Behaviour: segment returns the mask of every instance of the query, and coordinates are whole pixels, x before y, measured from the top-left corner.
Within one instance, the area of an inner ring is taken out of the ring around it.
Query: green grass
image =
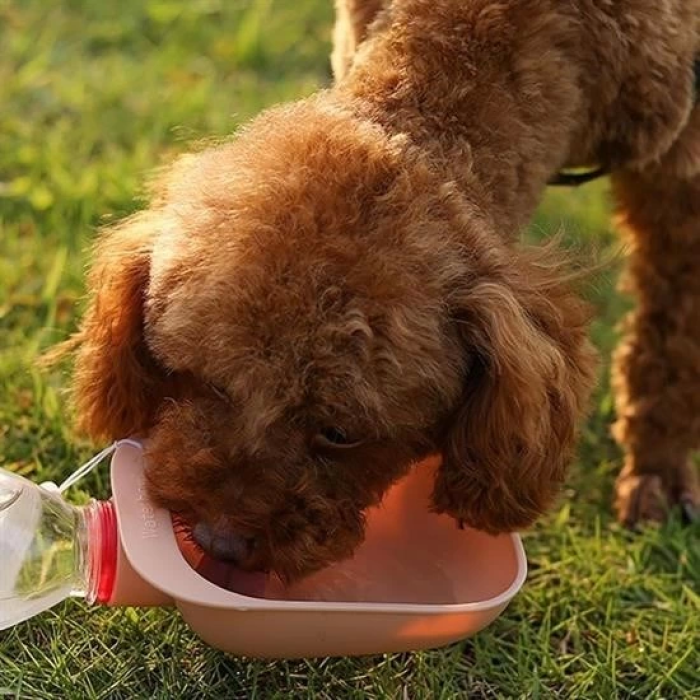
[[[71,437],[62,390],[67,383],[64,372],[40,373],[33,366],[39,352],[74,329],[81,304],[84,250],[100,223],[135,209],[147,173],[195,140],[230,133],[237,124],[270,103],[304,95],[327,83],[331,0],[123,0],[119,3],[94,0],[0,0],[0,427],[0,464],[36,480],[63,478],[95,449]],[[613,409],[604,367],[594,413],[584,431],[578,464],[573,469],[563,503],[525,539],[531,571],[523,592],[495,624],[475,638],[440,651],[349,660],[254,662],[227,657],[203,645],[174,613],[163,611],[88,609],[75,601],[0,635],[0,696],[23,698],[509,698],[676,698],[700,696],[700,529],[682,528],[677,520],[632,536],[615,525],[610,512],[611,486],[621,458],[608,433]],[[604,184],[550,194],[538,214],[531,236],[538,237],[563,229],[566,241],[612,258],[618,247],[608,225],[610,213]],[[607,358],[616,341],[615,326],[627,305],[615,292],[616,264],[593,283],[591,294],[599,312],[593,336]],[[89,478],[74,498],[108,494],[104,472]]]

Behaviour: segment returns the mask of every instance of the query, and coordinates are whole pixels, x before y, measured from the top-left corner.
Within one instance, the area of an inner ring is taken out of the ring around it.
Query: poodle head
[[[433,494],[435,509],[493,533],[527,525],[545,508],[559,484],[591,378],[592,358],[585,339],[586,309],[566,287],[560,267],[544,257],[506,246],[480,211],[401,138],[391,138],[378,126],[359,119],[322,97],[265,113],[230,142],[181,159],[158,183],[150,208],[102,236],[90,277],[91,302],[79,332],[75,390],[80,423],[93,436],[147,435],[147,484],[154,501],[191,521],[196,539],[215,556],[232,559],[245,568],[271,570],[292,580],[352,554],[364,537],[364,514],[416,460],[436,451],[444,456]]]

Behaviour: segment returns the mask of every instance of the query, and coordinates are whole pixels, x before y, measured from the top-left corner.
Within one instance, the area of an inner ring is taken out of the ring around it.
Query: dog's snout
[[[249,559],[254,549],[255,543],[254,538],[243,535],[224,527],[216,527],[204,522],[199,522],[193,529],[193,536],[197,543],[207,552],[216,558],[234,562],[238,564],[243,564]]]

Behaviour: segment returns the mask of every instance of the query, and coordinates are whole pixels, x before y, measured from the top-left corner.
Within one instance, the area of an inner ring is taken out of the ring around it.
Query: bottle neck
[[[110,601],[114,590],[116,575],[118,548],[117,520],[114,505],[111,501],[94,501],[80,511],[82,519],[79,536],[80,562],[81,579],[84,583],[83,595],[89,604],[105,604]]]

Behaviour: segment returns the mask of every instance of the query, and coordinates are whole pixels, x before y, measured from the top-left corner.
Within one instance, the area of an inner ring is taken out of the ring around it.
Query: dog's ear
[[[73,388],[73,395],[78,429],[96,440],[105,438],[114,439],[143,433],[150,427],[166,381],[163,371],[148,350],[143,333],[145,294],[149,278],[150,258],[155,222],[149,213],[145,212],[102,234],[97,243],[88,282],[89,304],[78,332],[68,343],[77,349]]]
[[[467,360],[462,403],[448,422],[442,444],[443,463],[437,477],[433,498],[436,511],[447,513],[470,526],[490,532],[511,531],[528,526],[548,507],[562,482],[576,436],[576,425],[586,404],[594,378],[595,356],[587,340],[588,308],[569,288],[560,265],[551,261],[551,252],[530,253],[519,250],[500,276],[478,281],[457,292],[453,312]]]

